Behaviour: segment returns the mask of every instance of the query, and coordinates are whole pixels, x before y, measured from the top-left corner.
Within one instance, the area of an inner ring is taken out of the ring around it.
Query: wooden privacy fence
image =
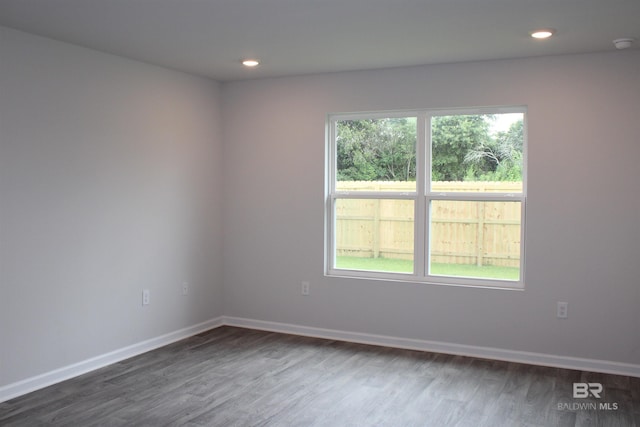
[[[521,203],[512,201],[496,201],[486,202],[438,200],[432,202],[430,235],[431,261],[436,263],[489,265],[518,267],[520,258],[521,220]],[[397,199],[338,199],[336,205],[336,252],[337,256],[376,257],[404,259],[413,259],[414,247],[414,201]],[[521,192],[521,183],[505,182],[434,182],[434,190],[438,192]],[[339,182],[339,189],[346,191],[415,191],[415,183],[409,182]]]

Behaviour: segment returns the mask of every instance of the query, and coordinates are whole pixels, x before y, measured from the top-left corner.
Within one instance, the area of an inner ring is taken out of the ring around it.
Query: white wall
[[[221,154],[219,85],[215,82],[42,38],[0,27],[0,387],[203,322],[222,314],[221,182]],[[151,305],[141,308],[141,289],[151,289]],[[191,283],[190,295],[183,297],[180,293],[183,280]]]
[[[640,200],[638,196],[640,145],[640,51],[430,66],[218,84],[214,82],[0,27],[0,388],[221,316],[289,323],[304,326],[635,364],[640,364],[640,222]],[[507,291],[323,277],[323,226],[325,119],[327,113],[387,109],[458,107],[521,104],[529,106],[529,191],[527,216],[526,291]],[[569,320],[555,319],[555,302],[569,301]],[[152,289],[152,305],[140,307],[142,288]],[[300,296],[299,281],[311,280],[311,296]],[[190,296],[180,296],[181,282],[191,282]]]
[[[224,258],[225,314],[234,317],[356,332],[640,365],[640,201],[638,190],[640,179],[640,51],[455,64],[239,82],[223,85],[225,165],[224,210]],[[529,135],[529,188],[527,206],[526,291],[496,290],[323,277],[323,227],[325,123],[326,113],[375,110],[506,105],[528,105]],[[563,321],[555,317],[556,301],[569,301],[569,318]],[[301,280],[311,280],[311,296],[300,296]]]

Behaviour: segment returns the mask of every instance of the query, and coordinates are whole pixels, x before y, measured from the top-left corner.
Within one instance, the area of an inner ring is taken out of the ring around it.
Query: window
[[[327,241],[327,274],[335,275],[446,284],[512,288],[522,288],[524,284],[524,228],[526,189],[526,109],[522,107],[499,107],[468,110],[438,111],[408,111],[404,112],[330,115],[328,122],[328,143],[326,217]]]

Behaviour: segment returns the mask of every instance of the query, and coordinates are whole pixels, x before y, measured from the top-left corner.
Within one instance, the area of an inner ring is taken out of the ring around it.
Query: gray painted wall
[[[348,331],[640,364],[640,262],[640,199],[638,195],[640,144],[640,55],[639,51],[403,68],[220,84],[188,75],[6,29],[0,27],[0,387],[223,315]],[[499,105],[526,104],[529,109],[529,189],[527,210],[526,291],[509,291],[323,277],[323,226],[325,119],[328,112]],[[555,319],[555,303],[569,301],[569,320]],[[152,305],[140,307],[142,288],[152,289]],[[311,280],[311,296],[300,296],[301,280]],[[180,296],[181,283],[191,282],[190,296]]]
[[[0,386],[31,377],[220,316],[222,312],[221,183],[221,150],[219,85],[215,82],[26,34],[0,27]],[[142,288],[151,289],[151,305],[141,307]],[[182,281],[191,282],[190,295],[181,296]]]
[[[640,166],[640,51],[455,64],[344,73],[231,83],[222,86],[225,150],[224,227],[225,315],[346,331],[637,364],[640,360],[640,221]],[[323,277],[323,228],[325,121],[326,113],[376,110],[507,105],[528,105],[529,143],[526,260],[526,291],[496,290]],[[569,301],[569,319],[556,319],[556,301]],[[311,281],[311,296],[300,296],[301,280]]]

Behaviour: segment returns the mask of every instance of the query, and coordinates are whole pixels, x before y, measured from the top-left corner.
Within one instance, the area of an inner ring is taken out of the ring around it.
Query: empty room
[[[296,0],[0,0],[0,426],[640,426],[640,3],[636,0]]]

